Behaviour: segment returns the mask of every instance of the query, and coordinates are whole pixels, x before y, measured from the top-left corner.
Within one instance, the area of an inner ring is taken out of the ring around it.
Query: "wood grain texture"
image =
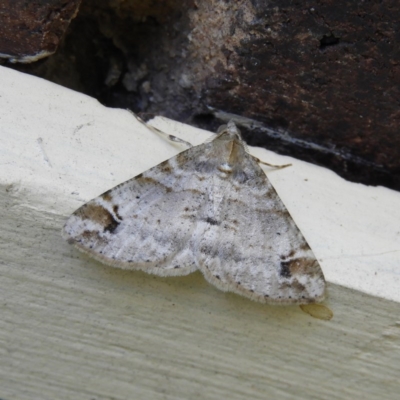
[[[6,239],[2,230],[1,243],[7,241],[6,252],[2,251],[0,290],[2,295],[0,331],[2,353],[0,384],[3,399],[123,399],[136,398],[159,399],[219,399],[228,397],[232,399],[277,397],[282,398],[341,398],[391,399],[399,391],[400,355],[400,320],[398,304],[331,285],[328,306],[335,312],[332,321],[315,320],[296,307],[277,307],[261,305],[232,294],[224,294],[205,282],[199,273],[183,277],[163,278],[106,267],[79,255],[59,238],[59,231],[65,219],[46,213],[26,210],[21,220],[21,207],[16,206],[3,220],[8,227]],[[2,204],[10,195],[2,193]]]
[[[2,83],[1,101],[0,230],[0,397],[5,400],[20,399],[223,399],[264,398],[297,399],[392,399],[400,392],[400,301],[390,301],[395,291],[398,268],[396,248],[381,249],[397,244],[395,234],[384,236],[385,230],[395,232],[396,221],[385,220],[385,214],[374,215],[373,201],[364,196],[352,198],[366,219],[355,218],[346,194],[362,193],[363,185],[337,186],[331,186],[337,177],[319,168],[297,164],[292,170],[306,172],[309,188],[318,185],[319,196],[297,193],[294,208],[287,194],[299,190],[295,184],[286,186],[293,172],[282,171],[268,175],[320,259],[328,280],[328,299],[325,304],[335,313],[333,319],[326,321],[313,318],[296,307],[266,306],[214,288],[198,273],[183,277],[161,278],[138,272],[121,270],[102,265],[77,252],[61,238],[60,231],[67,216],[79,205],[110,187],[150,167],[151,157],[167,159],[177,148],[159,139],[135,126],[135,132],[119,130],[133,122],[120,111],[106,110],[90,99],[34,78],[0,68]],[[377,203],[395,209],[398,194],[381,188],[368,188]],[[188,129],[188,141],[203,140],[204,132]],[[362,285],[374,266],[375,289]],[[361,256],[357,240],[368,243],[371,255]],[[283,161],[268,153],[268,161],[279,164]],[[354,244],[353,254],[344,245],[346,240]],[[255,155],[264,159],[267,153],[254,151]],[[361,285],[366,293],[350,289]],[[341,267],[347,274],[334,275]],[[324,207],[331,212],[322,218]],[[340,217],[347,206],[351,212]],[[319,239],[325,229],[330,234]],[[304,196],[310,204],[304,207]],[[345,221],[345,230],[338,230]],[[97,159],[97,167],[90,165]]]

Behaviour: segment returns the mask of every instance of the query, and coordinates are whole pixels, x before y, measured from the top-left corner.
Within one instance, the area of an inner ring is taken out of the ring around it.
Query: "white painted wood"
[[[322,321],[311,317],[296,307],[277,307],[261,305],[232,294],[223,293],[208,284],[199,273],[177,278],[163,278],[106,267],[80,254],[61,239],[60,230],[67,215],[84,202],[180,151],[182,147],[167,142],[141,126],[126,111],[106,109],[93,99],[39,79],[0,66],[0,399],[263,399],[269,398],[290,399],[394,399],[400,391],[400,228],[400,196],[398,192],[346,182],[328,170],[259,149],[250,149],[253,154],[271,163],[293,163],[293,167],[267,174],[320,260],[329,284],[329,298],[325,304],[335,313],[331,321]],[[201,143],[209,133],[159,118],[153,122],[159,127],[194,143]]]

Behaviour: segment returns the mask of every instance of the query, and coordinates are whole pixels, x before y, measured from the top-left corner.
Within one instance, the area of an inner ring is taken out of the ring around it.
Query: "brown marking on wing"
[[[84,206],[76,212],[76,215],[84,219],[89,219],[99,224],[104,227],[104,231],[114,232],[120,223],[119,223],[109,211],[102,206],[94,203],[90,203]]]
[[[300,250],[304,251],[311,250],[310,247],[306,241],[304,241],[304,242],[300,247],[299,246]]]
[[[304,285],[300,283],[297,279],[294,279],[291,285],[292,288],[296,289],[296,291],[301,292],[305,292],[306,289]]]
[[[113,201],[112,200],[111,190],[110,192],[110,190],[106,192],[101,195],[101,197],[102,197],[104,201],[109,202]]]
[[[277,215],[277,216],[286,220],[291,219],[293,218],[291,216],[287,209],[283,209],[275,208],[268,211]],[[272,192],[270,195],[269,192],[266,196],[267,198],[271,198],[272,196]]]
[[[318,265],[319,267],[318,261],[314,259],[306,258],[298,258],[286,261],[281,261],[280,275],[285,278],[290,278],[293,274],[302,275],[304,274],[312,276],[319,270]]]
[[[92,239],[100,240],[102,239],[100,235],[97,231],[86,230],[82,232],[81,237],[83,239],[88,242],[89,241]]]
[[[176,157],[176,161],[179,166],[180,167],[181,167],[187,163],[188,159],[187,155],[187,151],[186,151],[179,153]]]
[[[124,219],[120,216],[119,211],[119,207],[118,205],[114,205],[113,208],[114,213],[119,220],[120,220]]]
[[[294,256],[297,250],[293,249],[288,253],[289,254],[283,255],[280,256],[281,260],[286,260]]]
[[[167,193],[168,193],[174,190],[171,187],[167,186],[166,185],[151,177],[146,176],[142,176],[135,179],[140,183],[147,184],[151,185],[164,187]]]
[[[68,243],[71,244],[78,244],[85,243],[88,249],[92,248],[92,246],[87,244],[91,243],[101,244],[99,243],[101,243],[105,245],[107,241],[106,240],[106,239],[102,237],[98,231],[94,230],[95,231],[89,230],[84,230],[79,236],[72,238],[73,237],[68,238]]]
[[[167,173],[167,174],[171,172],[172,172],[172,168],[170,164],[169,165],[169,160],[168,160],[164,162],[159,165],[160,168],[162,172]]]
[[[136,180],[142,183],[152,184],[159,185],[159,182],[153,178],[145,176],[141,175],[143,176],[140,176],[136,177]]]

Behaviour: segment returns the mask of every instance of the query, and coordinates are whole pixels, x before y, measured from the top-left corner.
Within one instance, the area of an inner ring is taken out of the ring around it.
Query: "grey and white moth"
[[[185,275],[199,269],[209,282],[224,291],[234,292],[259,302],[277,304],[305,304],[323,301],[325,292],[325,280],[319,264],[308,244],[258,163],[258,159],[249,154],[239,131],[233,122],[228,122],[212,141],[193,147],[131,179],[113,188],[82,206],[69,217],[63,229],[63,237],[79,249],[101,262],[119,268],[144,271],[161,276]]]

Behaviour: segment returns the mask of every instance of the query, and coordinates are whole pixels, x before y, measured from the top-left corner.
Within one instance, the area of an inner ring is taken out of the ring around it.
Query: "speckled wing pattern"
[[[220,289],[233,292],[263,303],[284,304],[304,304],[323,301],[325,291],[325,280],[319,264],[309,246],[255,158],[248,153],[239,131],[232,122],[211,141],[191,148],[108,191],[87,203],[73,213],[64,226],[63,235],[71,244],[105,264],[126,269],[138,269],[161,276],[185,275],[199,269],[208,281]]]

